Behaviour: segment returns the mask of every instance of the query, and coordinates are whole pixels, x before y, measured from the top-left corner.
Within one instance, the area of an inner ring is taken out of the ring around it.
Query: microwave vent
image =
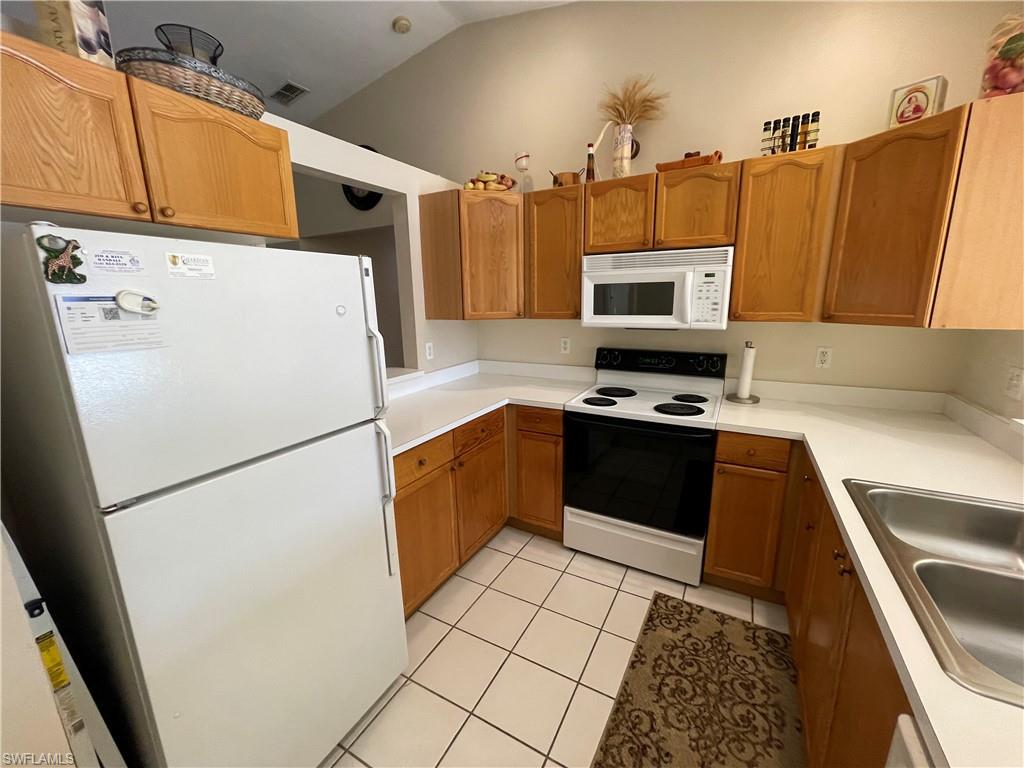
[[[658,268],[730,266],[732,259],[732,248],[716,248],[679,251],[655,251],[593,255],[584,257],[584,271],[623,270],[632,270]]]

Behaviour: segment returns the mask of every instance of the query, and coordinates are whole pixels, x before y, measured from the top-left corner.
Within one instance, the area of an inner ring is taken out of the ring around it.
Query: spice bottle
[[[760,154],[763,156],[771,153],[771,120],[763,122],[762,137],[760,147]]]
[[[784,153],[788,151],[791,118],[788,117],[783,118],[780,136],[779,151]]]
[[[817,147],[820,118],[820,111],[814,111],[811,115],[809,125],[806,144],[808,148],[812,148]]]
[[[595,181],[595,162],[594,147],[593,143],[588,143],[587,148],[587,161],[585,175],[585,181],[590,182]]]

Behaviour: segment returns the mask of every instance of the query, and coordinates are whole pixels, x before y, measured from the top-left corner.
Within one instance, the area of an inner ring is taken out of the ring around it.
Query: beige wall
[[[745,340],[751,340],[759,347],[754,377],[770,380],[943,391],[954,388],[966,332],[824,324],[756,323],[733,323],[724,331],[645,331],[621,329],[582,328],[576,321],[508,321],[479,322],[479,356],[484,359],[592,365],[597,346],[623,346],[659,349],[726,352],[728,356],[726,376],[737,376],[741,351]],[[829,369],[815,369],[814,362],[817,346],[832,346],[833,362]],[[572,351],[567,356],[559,352],[560,337],[569,337]]]
[[[665,120],[638,128],[642,149],[633,171],[651,171],[655,162],[679,158],[684,151],[721,149],[729,160],[757,154],[761,122],[777,116],[821,109],[823,144],[843,143],[885,129],[891,88],[938,72],[949,78],[948,107],[976,97],[987,36],[1003,14],[1020,11],[1018,3],[837,3],[610,2],[572,4],[474,24],[453,32],[315,121],[313,127],[357,143],[370,143],[384,154],[459,181],[483,167],[511,172],[513,154],[524,149],[532,154],[532,177],[538,187],[548,187],[547,171],[581,167],[586,145],[602,127],[596,108],[604,83],[615,85],[630,74],[654,74],[659,87],[671,93]],[[1021,335],[805,324],[733,324],[727,332],[642,333],[633,331],[598,332],[572,322],[518,321],[467,323],[436,321],[418,327],[435,346],[435,359],[422,367],[435,368],[463,360],[476,340],[480,358],[589,364],[598,343],[724,350],[735,359],[744,338],[760,345],[758,376],[786,380],[957,391],[1005,415],[1021,415],[1021,404],[1001,396],[1008,360],[1020,360]],[[833,345],[835,359],[831,370],[813,369],[814,348]],[[610,166],[610,138],[599,152],[599,165],[606,176]],[[573,354],[558,355],[559,337],[572,338]]]
[[[1019,11],[1019,3],[847,3],[610,2],[578,3],[477,23],[458,29],[319,118],[312,126],[350,141],[370,143],[382,153],[458,181],[483,168],[513,172],[513,154],[521,150],[532,152],[532,174],[538,187],[550,186],[546,171],[579,168],[585,163],[585,148],[602,127],[596,110],[604,82],[614,86],[631,74],[653,74],[659,87],[671,93],[665,120],[638,127],[642,148],[633,171],[653,170],[654,163],[679,158],[686,149],[722,150],[728,160],[757,154],[763,120],[821,109],[823,144],[841,143],[886,129],[889,94],[893,87],[941,72],[949,79],[948,107],[977,96],[987,36],[1003,14]],[[599,164],[606,175],[610,166],[611,139],[607,137],[599,152]]]
[[[967,337],[965,353],[961,360],[952,390],[966,398],[1000,415],[1012,418],[1024,418],[1024,402],[1012,399],[1005,394],[1005,387],[1011,368],[1024,368],[1024,333],[1011,331],[971,331],[963,332]]]

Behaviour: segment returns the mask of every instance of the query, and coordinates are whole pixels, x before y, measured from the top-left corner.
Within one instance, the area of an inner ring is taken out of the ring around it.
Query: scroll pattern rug
[[[802,768],[806,762],[796,686],[796,669],[791,656],[790,638],[785,634],[659,593],[654,597],[593,761],[593,768],[699,767]]]

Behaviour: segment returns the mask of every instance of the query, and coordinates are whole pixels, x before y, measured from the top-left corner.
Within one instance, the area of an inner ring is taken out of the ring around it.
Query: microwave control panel
[[[708,269],[704,270],[695,270],[693,284],[691,327],[699,326],[724,328],[726,323],[726,312],[728,301],[727,277],[728,271],[719,269]]]

